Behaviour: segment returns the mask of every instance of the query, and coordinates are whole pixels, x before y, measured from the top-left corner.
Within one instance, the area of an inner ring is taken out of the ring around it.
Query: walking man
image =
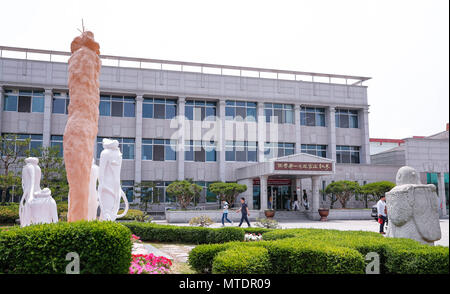
[[[380,223],[380,228],[379,230],[380,234],[385,234],[384,230],[384,226],[387,220],[385,196],[384,194],[377,203],[378,222]]]
[[[242,196],[240,200],[241,202],[241,208],[236,211],[236,213],[242,212],[241,213],[241,218],[240,222],[239,227],[241,226],[244,220],[245,220],[249,228],[250,227],[251,227],[250,223],[248,219],[248,216],[250,216],[248,208],[248,206],[245,202],[245,198],[243,197]]]
[[[294,200],[293,207],[294,211],[300,210],[298,198],[297,194],[294,190]]]
[[[307,211],[309,208],[308,198],[307,195],[306,190],[303,190],[303,205]]]
[[[229,206],[227,202],[224,199],[222,202],[223,210],[222,220],[222,224],[223,228],[225,225],[224,221],[226,220],[227,222],[232,223],[232,221],[228,219],[228,210]]]

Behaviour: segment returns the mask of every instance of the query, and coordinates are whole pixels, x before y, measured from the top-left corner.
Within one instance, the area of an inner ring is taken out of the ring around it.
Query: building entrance
[[[272,208],[276,210],[284,210],[291,209],[293,199],[294,199],[293,195],[292,180],[284,178],[269,178],[267,189],[268,200],[267,207]],[[259,179],[254,179],[254,191],[258,193],[254,193],[254,198],[260,198],[260,186]]]

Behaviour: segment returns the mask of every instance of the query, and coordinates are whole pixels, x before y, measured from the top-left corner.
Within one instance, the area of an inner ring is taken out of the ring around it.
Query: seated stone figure
[[[389,224],[387,233],[387,237],[408,238],[413,239],[425,244],[434,245],[434,241],[441,239],[441,231],[439,221],[439,201],[434,185],[425,185],[420,183],[419,175],[415,169],[408,166],[404,166],[398,170],[396,177],[396,186],[390,191],[386,193],[386,201]]]

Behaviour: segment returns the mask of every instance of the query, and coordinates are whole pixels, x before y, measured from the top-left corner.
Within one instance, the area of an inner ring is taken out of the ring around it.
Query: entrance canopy
[[[330,159],[303,153],[299,153],[292,155],[271,159],[269,161],[257,163],[244,167],[240,168],[236,170],[236,177],[238,180],[254,178],[264,176],[292,176],[299,178],[317,176],[331,175],[335,173],[335,162]]]

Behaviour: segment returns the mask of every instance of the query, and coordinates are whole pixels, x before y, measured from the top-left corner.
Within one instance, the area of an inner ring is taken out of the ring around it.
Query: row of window
[[[176,141],[167,139],[142,139],[142,160],[163,161],[174,161],[177,159],[176,154]],[[185,161],[204,162],[213,162],[217,161],[217,146],[216,142],[191,141],[185,141]],[[258,145],[257,142],[240,141],[226,141],[225,152],[225,157],[226,161],[256,162]],[[266,142],[264,145],[264,159],[268,159],[291,155],[295,153],[295,143],[276,143]],[[336,163],[360,163],[360,146],[352,146],[336,145]],[[43,136],[38,134],[18,134],[18,140],[23,140],[30,139],[28,146],[21,147],[15,146],[20,156],[25,156],[27,151],[35,150],[39,152],[43,144]],[[112,138],[119,141],[119,147],[122,153],[123,159],[135,159],[135,138]],[[327,156],[327,145],[307,144],[301,144],[301,152],[326,158]],[[51,146],[58,146],[60,151],[60,155],[63,156],[63,136],[59,135],[51,135]],[[97,137],[97,158],[100,158],[100,154],[103,149],[102,143],[103,137]]]
[[[44,112],[44,91],[36,90],[5,90],[5,97],[4,110],[8,111],[29,112]],[[99,112],[100,116],[125,117],[135,117],[135,98],[131,96],[115,95],[105,95],[100,95]],[[145,97],[143,101],[142,118],[171,119],[175,117],[177,113],[177,99],[155,98],[149,98]],[[194,100],[187,100],[185,107],[185,115],[188,120],[215,120],[217,113],[217,103],[212,101]],[[257,117],[256,102],[249,102],[228,100],[226,103],[225,115],[227,120],[233,120],[239,117],[246,121],[257,121]],[[294,124],[294,112],[293,105],[289,104],[264,103],[264,112],[266,122],[274,122],[282,124]],[[313,107],[301,107],[300,114],[300,124],[304,126],[320,126],[325,127],[325,108]],[[341,128],[358,128],[358,110],[337,109],[335,115],[336,127]],[[54,92],[52,112],[58,114],[67,114],[70,100],[68,93],[64,92]]]

